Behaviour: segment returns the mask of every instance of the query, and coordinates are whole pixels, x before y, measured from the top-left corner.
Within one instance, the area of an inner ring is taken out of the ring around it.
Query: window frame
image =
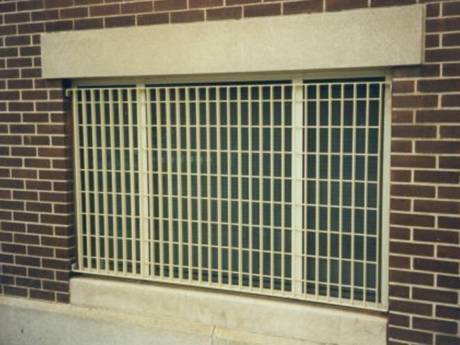
[[[268,73],[230,74],[220,75],[175,76],[110,78],[84,79],[71,80],[71,88],[119,85],[128,85],[133,88],[144,87],[148,84],[165,85],[180,83],[205,83],[228,82],[251,82],[275,80],[285,80],[298,85],[313,80],[347,79],[368,78],[384,78],[384,93],[382,103],[384,108],[383,115],[382,137],[381,180],[381,245],[381,260],[380,264],[381,284],[380,288],[381,294],[381,302],[367,307],[362,304],[345,303],[330,299],[326,301],[306,299],[301,300],[294,296],[272,296],[277,298],[316,303],[316,302],[366,310],[388,311],[389,240],[390,172],[391,132],[391,71],[387,69],[354,69],[350,70],[287,73],[280,72]],[[78,202],[78,194],[81,190],[78,184],[78,170],[74,166],[74,201],[76,206]],[[78,155],[77,150],[78,138],[73,134],[73,150],[74,158]],[[230,291],[234,293],[248,294],[252,291],[237,291],[233,289],[218,289],[214,291]],[[92,272],[80,271],[76,263],[72,267],[73,271],[88,274],[94,274]],[[198,286],[185,283],[171,281],[166,283],[177,284],[193,287]],[[123,278],[139,280],[141,277],[124,276]],[[165,283],[161,281],[149,279],[154,283]],[[99,271],[94,273],[96,275],[104,275]]]

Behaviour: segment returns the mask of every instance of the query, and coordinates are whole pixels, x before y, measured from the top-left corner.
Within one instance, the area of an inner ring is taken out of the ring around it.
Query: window
[[[70,90],[74,113],[78,246],[78,271],[88,273],[200,286],[377,309],[385,308],[385,276],[383,206],[384,79],[328,80],[286,81],[198,84],[142,85],[115,87],[83,87]]]

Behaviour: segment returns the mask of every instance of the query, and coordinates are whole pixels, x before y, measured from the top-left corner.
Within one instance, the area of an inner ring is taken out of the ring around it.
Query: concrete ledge
[[[81,306],[137,315],[155,319],[163,318],[207,326],[215,329],[216,334],[222,335],[231,332],[235,334],[252,334],[277,339],[281,345],[292,340],[308,344],[375,345],[386,345],[386,318],[357,311],[347,311],[302,303],[256,298],[195,289],[99,279],[83,277],[71,279],[71,303],[76,306]],[[275,344],[269,341],[265,344]]]
[[[240,20],[136,27],[47,33],[42,35],[42,69],[44,78],[84,78],[117,77],[173,76],[205,74],[254,73],[299,71],[325,69],[379,67],[420,64],[423,60],[423,32],[424,14],[423,5],[354,10],[330,13],[258,18]]]
[[[13,298],[0,296],[0,344],[11,345],[48,345],[53,344],[68,345],[203,345],[318,345],[317,343],[305,342],[293,339],[284,339],[241,332],[176,320],[159,319],[70,305],[49,303],[19,298]]]

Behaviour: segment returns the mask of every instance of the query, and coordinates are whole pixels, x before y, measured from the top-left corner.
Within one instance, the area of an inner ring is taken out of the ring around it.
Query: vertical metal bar
[[[92,142],[93,164],[93,181],[94,187],[93,196],[93,200],[95,211],[93,216],[95,220],[95,227],[94,232],[95,240],[96,270],[100,272],[100,262],[101,258],[100,251],[100,243],[99,208],[99,188],[98,177],[99,171],[98,166],[97,137],[96,133],[97,129],[96,116],[96,109],[95,105],[96,101],[95,96],[95,90],[91,88],[90,93],[90,99],[91,116],[93,120],[91,124],[92,130]]]
[[[158,184],[158,197],[159,207],[158,205],[159,212],[158,216],[159,230],[159,268],[160,278],[163,279],[164,275],[165,266],[164,261],[165,257],[164,248],[165,244],[164,237],[164,209],[163,200],[164,196],[163,187],[163,155],[162,132],[163,125],[162,121],[161,104],[161,93],[160,88],[155,88],[155,105],[156,109],[155,113],[156,117],[157,141],[157,152],[158,170],[157,174]]]
[[[83,227],[82,200],[81,177],[80,171],[81,167],[80,162],[80,129],[79,119],[80,115],[78,111],[78,97],[81,92],[77,89],[71,90],[72,104],[73,133],[73,143],[74,163],[75,167],[74,171],[75,191],[76,189],[75,200],[76,210],[75,208],[77,233],[78,269],[80,270],[84,269],[83,260]],[[87,129],[83,129],[83,133]],[[83,103],[81,108],[83,110]]]
[[[369,143],[369,128],[370,88],[370,83],[368,82],[366,83],[365,116],[365,121],[364,136],[365,140],[364,157],[364,184],[363,221],[363,240],[364,244],[363,255],[364,262],[363,263],[363,297],[364,305],[367,306],[367,263],[368,265],[367,245],[368,233],[367,228],[368,220],[367,222],[368,202],[367,203],[368,195],[368,170],[369,148],[368,141]]]
[[[220,92],[221,88],[217,86],[215,87],[216,97],[216,120],[217,150],[216,154],[217,158],[217,178],[216,176],[217,184],[217,204],[218,212],[217,216],[218,228],[218,247],[217,251],[218,259],[218,285],[221,286],[222,282],[222,229],[222,192],[221,188],[222,180],[222,168],[221,157],[222,153],[221,148],[221,129]]]
[[[126,225],[127,227],[126,202],[126,196],[125,177],[124,172],[126,171],[125,162],[126,158],[125,151],[125,141],[124,130],[125,126],[124,121],[122,89],[118,89],[118,113],[120,121],[119,129],[120,137],[120,144],[121,170],[120,174],[121,192],[122,214],[122,257],[123,273],[126,274],[127,272],[127,232]]]
[[[321,182],[320,173],[320,160],[321,156],[320,151],[320,84],[315,84],[316,94],[316,132],[315,130],[316,138],[316,173],[315,180],[316,193],[315,216],[315,244],[316,242],[315,251],[315,298],[318,299],[320,286],[319,284],[320,276],[319,272],[320,266],[319,262],[320,260],[320,217],[320,186]]]
[[[342,249],[343,233],[343,199],[344,195],[343,191],[344,175],[343,171],[344,153],[344,113],[344,85],[345,84],[341,83],[340,98],[341,96],[340,105],[340,112],[339,114],[340,120],[339,124],[340,128],[340,145],[339,168],[339,242],[339,261],[338,265],[339,273],[339,304],[343,297],[342,277],[343,255]]]
[[[354,302],[355,288],[354,283],[355,260],[356,255],[355,254],[355,216],[356,206],[355,201],[356,175],[355,171],[356,167],[355,165],[356,155],[356,140],[357,106],[357,85],[355,82],[353,85],[352,122],[352,144],[351,161],[352,171],[351,194],[351,265],[350,263],[351,269],[350,287],[351,299],[352,305]]]
[[[113,91],[108,89],[109,101],[108,99],[109,105],[110,129],[110,145],[111,165],[112,205],[112,231],[113,243],[112,241],[113,249],[114,271],[117,273],[119,269],[118,264],[118,241],[117,212],[117,189],[118,191],[116,180],[116,173],[117,167],[116,167],[115,134],[115,123],[113,95]],[[118,149],[120,150],[120,146]]]
[[[198,217],[197,223],[198,223],[197,229],[198,233],[198,258],[199,282],[203,282],[203,264],[202,251],[203,247],[202,230],[202,202],[201,179],[202,175],[201,170],[201,152],[202,148],[201,143],[201,127],[200,104],[200,98],[199,87],[195,87],[195,107],[197,134],[197,201],[198,205],[197,209]]]
[[[275,222],[274,207],[274,179],[272,178],[270,182],[270,290],[273,291],[274,289],[274,278],[275,272],[274,268],[275,264],[274,256],[275,246],[275,231],[274,226]],[[270,87],[270,98],[269,102],[270,110],[270,121],[269,123],[271,135],[271,140],[269,149],[270,155],[270,168],[273,173],[275,171],[274,160],[274,143],[275,139],[274,120],[274,88],[272,84]]]
[[[293,128],[292,133],[292,190],[292,226],[293,236],[292,240],[293,250],[292,270],[293,286],[293,292],[295,296],[302,296],[302,254],[303,250],[302,245],[302,235],[303,231],[302,220],[302,192],[303,170],[302,172],[303,144],[303,81],[299,77],[293,80],[292,124]]]
[[[130,198],[131,224],[130,222],[131,227],[130,231],[131,235],[131,273],[135,274],[137,273],[136,264],[137,259],[136,236],[136,211],[135,188],[135,178],[134,155],[135,157],[134,148],[134,136],[133,115],[134,117],[132,106],[132,90],[128,88],[127,93],[128,123],[129,151],[129,168],[130,190]],[[139,130],[137,128],[137,133]]]
[[[377,183],[382,184],[381,195],[377,192],[377,202],[381,199],[381,205],[377,205],[378,212],[382,212],[378,215],[379,222],[378,227],[381,233],[377,238],[376,248],[380,250],[380,267],[376,267],[376,296],[381,295],[381,305],[386,309],[388,305],[388,279],[389,241],[389,224],[390,186],[390,159],[391,137],[391,85],[389,82],[392,76],[387,76],[386,80],[388,83],[380,83],[379,88],[379,110],[378,133],[382,132],[383,138],[378,137],[378,155],[379,161],[382,165],[377,164]],[[381,280],[379,280],[377,271],[381,273]],[[380,160],[383,155],[383,159]]]
[[[99,98],[101,121],[101,134],[102,168],[103,190],[103,205],[104,213],[103,211],[104,227],[104,264],[105,262],[104,269],[107,273],[109,269],[109,233],[108,210],[108,200],[107,171],[107,150],[106,129],[107,125],[105,109],[105,97],[104,95],[105,91],[101,89],[99,92]]]
[[[253,187],[250,179],[248,185],[248,197],[249,199],[248,204],[249,208],[248,210],[249,214],[248,239],[249,243],[248,247],[249,265],[249,279],[248,283],[251,289],[254,287],[253,257],[253,231],[252,227],[254,226],[253,211]],[[252,105],[252,98],[253,86],[248,86],[248,152],[247,154],[248,158],[248,172],[250,177],[253,178],[253,167],[252,160],[254,156],[253,153],[253,141],[252,130],[253,126]]]
[[[182,186],[182,151],[180,113],[180,96],[179,89],[177,86],[175,89],[175,102],[176,124],[176,144],[177,160],[176,164],[177,168],[177,187],[178,191],[177,195],[178,219],[178,252],[179,268],[178,266],[179,279],[182,280],[184,267],[183,262],[183,220],[182,203],[183,199]]]
[[[147,92],[143,84],[138,84],[136,89],[137,97],[138,123],[139,127],[137,133],[139,134],[138,145],[139,167],[139,188],[140,208],[139,212],[140,220],[140,265],[141,275],[145,277],[149,276],[150,258],[150,234],[152,222],[151,221],[153,207],[152,203],[153,199],[152,195],[153,193],[152,184],[149,180],[149,173],[151,173],[151,160],[149,159],[150,145],[150,119],[151,115],[147,110],[147,106],[146,102]],[[149,205],[151,214],[149,218]]]
[[[243,240],[242,242],[243,232],[243,228],[241,224],[242,214],[242,188],[243,188],[241,175],[242,173],[242,167],[241,165],[242,161],[241,157],[242,135],[241,118],[242,114],[241,109],[242,106],[241,101],[241,86],[238,86],[237,91],[237,152],[237,169],[238,187],[237,185],[238,193],[237,197],[238,213],[238,276],[239,288],[243,287],[242,286],[243,274],[242,276],[243,267],[242,263],[243,257],[242,252]]]
[[[258,116],[260,124],[259,125],[259,191],[259,269],[260,283],[259,287],[262,291],[264,287],[264,246],[263,242],[264,224],[264,202],[263,197],[264,193],[263,186],[263,180],[264,175],[263,168],[263,153],[264,143],[263,120],[263,87],[259,85],[259,116]]]
[[[184,87],[185,95],[186,119],[186,142],[187,164],[187,204],[188,224],[187,228],[188,238],[188,258],[189,268],[188,275],[189,273],[188,279],[191,283],[193,276],[193,258],[192,254],[193,250],[192,239],[192,206],[191,202],[192,194],[192,182],[191,177],[192,167],[191,163],[192,159],[191,150],[191,138],[190,115],[190,90],[187,86],[185,89]]]
[[[285,250],[286,235],[285,218],[285,206],[286,202],[285,198],[286,172],[285,162],[286,160],[285,155],[287,155],[285,148],[285,128],[286,130],[285,121],[286,116],[285,113],[286,94],[285,90],[287,86],[283,85],[281,88],[281,99],[280,103],[281,111],[281,132],[280,143],[281,165],[280,169],[281,175],[280,179],[281,187],[280,203],[279,206],[281,208],[280,212],[280,216],[281,248],[281,291],[284,292],[286,291],[286,287],[285,256],[286,255]]]
[[[327,243],[327,296],[328,301],[332,291],[331,280],[331,254],[332,226],[331,228],[332,221],[331,217],[332,199],[331,185],[332,151],[332,85],[333,84],[329,83],[328,88],[328,136],[328,164],[327,169],[328,173],[327,186],[327,191],[328,195],[327,200],[327,236],[328,234]]]
[[[173,240],[174,236],[173,231],[174,228],[173,223],[173,199],[172,201],[173,194],[172,171],[172,143],[171,141],[172,137],[171,114],[171,105],[170,98],[171,88],[165,88],[165,96],[166,118],[167,154],[167,169],[168,201],[168,249],[168,263],[169,265],[168,278],[174,278],[174,251]]]
[[[206,155],[206,173],[207,193],[206,197],[207,201],[207,215],[208,253],[208,283],[212,283],[213,268],[212,255],[212,235],[211,231],[212,225],[212,213],[211,190],[211,146],[210,123],[210,106],[209,89],[208,85],[205,90],[206,125],[206,142],[207,146]]]
[[[233,229],[232,214],[232,163],[231,156],[232,158],[231,149],[231,116],[232,118],[231,109],[231,99],[230,87],[226,87],[227,95],[227,120],[228,124],[227,131],[227,167],[228,171],[227,176],[227,195],[228,201],[227,205],[228,209],[228,266],[229,284],[233,286],[233,271],[232,248],[232,233]]]
[[[308,178],[308,169],[310,168],[307,163],[308,154],[310,149],[308,143],[308,128],[306,122],[309,117],[308,108],[309,101],[307,97],[308,95],[307,91],[308,87],[304,84],[302,89],[303,97],[303,102],[302,104],[304,113],[304,117],[303,128],[302,128],[304,135],[303,141],[304,151],[302,155],[303,161],[303,171],[302,175],[303,183],[303,197],[302,201],[303,213],[302,225],[304,229],[303,238],[302,264],[303,268],[303,276],[302,282],[303,286],[302,292],[307,294],[308,290],[308,271],[307,264],[309,260],[308,253],[307,241],[307,237],[310,231],[307,221],[308,221],[307,216],[308,203],[307,192],[309,179]]]
[[[153,128],[152,121],[152,109],[151,90],[142,85],[144,89],[146,113],[146,123],[147,143],[145,155],[147,162],[147,171],[145,172],[145,176],[148,180],[148,190],[147,194],[148,206],[147,214],[145,215],[148,219],[148,235],[147,242],[144,246],[144,251],[148,251],[150,253],[141,256],[148,260],[144,267],[145,272],[149,277],[153,277],[155,275],[154,271],[156,254],[154,230],[155,225],[154,218],[155,211],[154,198],[155,191],[154,188],[154,179],[153,150],[153,137],[152,132]]]
[[[85,197],[86,212],[85,217],[86,246],[87,266],[88,269],[92,269],[92,265],[91,234],[90,209],[89,186],[89,164],[88,131],[88,119],[87,108],[86,91],[82,91],[82,102],[81,100],[82,108],[83,146],[84,148],[84,163]]]

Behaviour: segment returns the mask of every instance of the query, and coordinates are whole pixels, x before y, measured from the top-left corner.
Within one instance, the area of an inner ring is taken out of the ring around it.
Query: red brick
[[[391,181],[394,182],[409,182],[411,179],[411,175],[412,175],[411,171],[403,170],[391,170]]]
[[[65,260],[47,259],[43,259],[43,267],[45,268],[63,270],[69,270],[70,266],[70,262],[69,262]]]
[[[460,99],[460,94],[450,94],[448,95],[444,95],[443,94],[441,103],[443,107],[460,107],[460,102],[459,97]]]
[[[390,284],[389,287],[389,296],[392,297],[408,298],[410,293],[410,291],[409,287],[405,286]],[[391,316],[392,314],[390,312],[390,321],[389,319],[390,324],[394,324],[393,321],[395,320],[391,320]]]
[[[420,185],[400,184],[391,184],[391,195],[397,196],[418,197],[435,197],[435,187],[431,186]]]
[[[460,15],[460,3],[458,2],[446,2],[442,4],[443,10],[443,15],[446,16],[453,16]]]
[[[73,28],[73,21],[71,20],[60,20],[62,21],[47,22],[45,25],[45,30],[48,32],[63,31],[72,30]]]
[[[28,293],[27,294],[27,289],[23,288],[16,287],[10,286],[4,286],[4,291],[6,295],[10,295],[23,297],[27,297]]]
[[[457,247],[452,246],[440,245],[437,250],[437,255],[440,259],[441,258],[460,259],[460,249],[457,245]]]
[[[151,14],[139,15],[137,18],[137,24],[140,25],[148,25],[161,24],[168,23],[169,21],[169,13],[155,13]]]
[[[40,21],[55,20],[59,18],[59,14],[58,10],[41,10],[43,11],[38,11],[32,12],[32,20],[35,21]]]
[[[215,20],[236,19],[240,19],[242,16],[242,8],[240,7],[231,7],[227,8],[223,8],[209,9],[206,12],[206,16],[207,20]]]
[[[433,256],[434,252],[434,248],[433,245],[425,244],[414,243],[402,242],[390,241],[390,253],[396,253],[408,255],[429,256]],[[424,216],[427,217],[433,218],[430,216]]]
[[[416,3],[416,0],[371,0],[371,7],[375,7],[392,6],[398,6],[414,4]]]
[[[458,290],[459,288],[460,290],[460,277],[451,276],[443,275],[437,275],[437,286],[445,288],[454,289]]]
[[[392,137],[395,138],[401,137],[406,138],[431,138],[436,137],[437,131],[435,126],[413,125],[393,125],[392,128]]]
[[[414,113],[413,111],[401,110],[393,110],[391,114],[391,118],[393,123],[412,123],[413,119],[414,119]]]
[[[160,0],[154,2],[154,7],[155,11],[162,11],[177,10],[186,9],[187,7],[187,0]]]
[[[460,211],[460,203],[451,201],[424,200],[414,200],[414,211],[418,212],[431,213],[447,213],[458,214]]]
[[[31,289],[30,292],[30,297],[32,298],[50,301],[54,301],[55,299],[55,295],[54,293],[49,291],[37,290]]]
[[[433,156],[429,156],[397,155],[391,155],[391,166],[394,167],[420,168],[436,168],[436,158]]]
[[[436,334],[436,344],[439,345],[458,345],[460,341],[460,336],[449,336],[440,334]]]
[[[326,0],[326,11],[336,11],[348,9],[363,8],[367,7],[368,0]]]
[[[451,33],[447,34],[444,34],[442,40],[443,46],[459,46],[460,44],[460,34],[458,33]]]
[[[145,1],[141,2],[125,3],[121,4],[121,12],[124,13],[133,13],[152,12],[153,10],[153,5],[152,1]]]
[[[414,92],[415,88],[415,84],[413,80],[394,80],[392,83],[392,90],[393,94],[407,93],[411,93]]]
[[[391,206],[390,206],[392,210],[403,211],[410,211],[411,209],[411,200],[407,199],[403,199],[391,198],[390,203]]]
[[[417,87],[418,91],[423,92],[441,92],[460,91],[460,79],[456,78],[449,79],[435,79],[429,80],[431,79],[418,80]]]
[[[41,281],[39,280],[27,278],[23,278],[17,277],[16,280],[16,285],[19,286],[33,288],[41,288]]]
[[[444,230],[422,229],[414,229],[414,240],[417,241],[429,242],[448,243],[458,243],[459,239],[459,235],[457,232],[453,232]]]
[[[294,14],[305,13],[322,12],[323,8],[323,1],[321,0],[305,0],[301,1],[287,2],[283,3],[283,14]]]
[[[280,15],[281,13],[281,4],[271,3],[273,4],[266,4],[248,5],[243,8],[244,12],[244,17],[252,17],[269,16]]]
[[[420,315],[424,315],[431,316],[432,312],[432,306],[433,305],[419,302],[414,302],[398,300],[394,300],[390,299],[390,310],[395,311],[403,312],[413,314]]]
[[[458,307],[454,307],[438,305],[436,307],[436,316],[439,317],[453,319],[460,320],[460,308]]]
[[[425,27],[426,32],[435,32],[454,31],[458,31],[460,28],[460,18],[450,18],[446,17],[448,18],[432,19],[427,19],[426,22],[426,29]]]
[[[420,270],[447,273],[458,274],[458,263],[446,261],[417,258],[414,258],[414,268]]]
[[[423,318],[415,317],[412,322],[414,328],[422,330],[430,330],[435,332],[444,333],[456,334],[457,330],[457,323],[455,322],[440,320],[436,320]]]
[[[75,7],[77,8],[62,9],[60,12],[60,18],[63,19],[78,18],[87,17],[89,13],[88,12],[88,8],[82,7]]]
[[[439,34],[434,34],[430,35],[426,35],[425,38],[425,47],[429,48],[433,48],[441,46],[440,45],[440,38]]]
[[[172,23],[180,23],[191,22],[204,21],[204,18],[205,14],[203,10],[189,10],[191,11],[186,11],[172,12],[170,16],[171,16],[170,19]]]
[[[454,61],[458,61],[460,58],[460,49],[454,48],[444,48],[440,49],[431,49],[426,51],[425,54],[425,58],[427,62],[437,62]]]
[[[40,261],[40,259],[38,258],[26,256],[21,256],[17,255],[16,258],[16,264],[26,266],[30,266],[39,267],[41,266]]]
[[[16,7],[14,2],[7,2],[5,3],[0,3],[0,13],[12,12],[16,10]]]
[[[457,302],[457,292],[448,291],[437,289],[432,289],[416,287],[412,287],[412,299],[423,301],[429,301],[441,303],[445,303],[456,304]]]
[[[59,303],[70,303],[70,295],[67,293],[57,293],[57,297],[56,298]]]
[[[443,76],[460,76],[460,63],[450,63],[448,64],[443,64]]]
[[[451,229],[460,229],[460,217],[453,217],[442,216],[438,217],[438,227],[442,228]]]
[[[430,141],[416,141],[415,148],[416,152],[423,153],[460,153],[460,141],[436,141],[432,140]]]
[[[24,13],[12,13],[10,14],[8,13],[4,15],[4,22],[8,24],[9,23],[13,23],[17,24],[18,23],[29,22],[30,20],[30,13],[26,12],[22,12]]]
[[[68,283],[52,281],[43,281],[43,289],[48,290],[63,292],[68,292],[69,290],[69,285]]]
[[[410,269],[410,258],[408,257],[402,256],[390,255],[389,262],[389,267],[392,268]]]
[[[393,108],[431,108],[437,106],[437,96],[433,95],[421,95],[423,96],[415,95],[417,96],[409,95],[403,96],[393,96],[392,103]]]
[[[91,19],[87,19],[75,20],[75,30],[82,30],[93,29],[102,28],[103,26],[103,19],[101,18],[95,18]]]
[[[44,0],[45,2],[45,8],[50,8],[65,7],[69,7],[73,5],[73,3],[72,1],[64,0]]]
[[[427,171],[421,170],[423,171],[415,171],[414,178],[415,182],[441,183],[447,183],[445,184],[454,183],[459,183],[459,172],[441,171],[433,171],[425,170]]]
[[[116,27],[133,26],[135,23],[135,17],[131,15],[132,16],[124,16],[110,17],[104,18],[106,28],[107,27]]]
[[[392,140],[391,143],[391,152],[394,153],[408,153],[412,152],[412,141],[408,140]]]
[[[189,0],[189,7],[192,8],[198,8],[215,7],[224,5],[223,0]]]

